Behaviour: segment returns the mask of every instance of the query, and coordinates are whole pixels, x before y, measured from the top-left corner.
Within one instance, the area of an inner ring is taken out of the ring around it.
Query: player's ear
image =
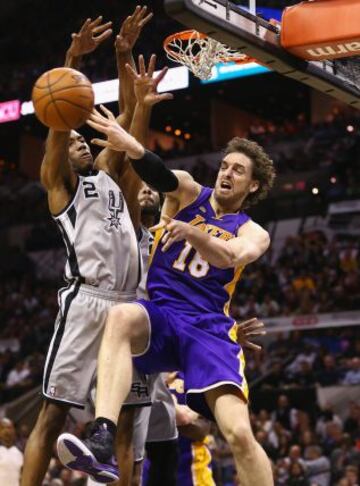
[[[260,185],[259,182],[260,181],[254,180],[252,181],[251,181],[250,185],[249,192],[252,193],[256,192],[259,188]]]

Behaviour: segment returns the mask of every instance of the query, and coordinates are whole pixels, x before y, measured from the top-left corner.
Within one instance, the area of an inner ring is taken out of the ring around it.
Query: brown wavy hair
[[[235,152],[241,153],[248,157],[252,162],[252,179],[259,181],[259,188],[253,193],[249,193],[243,204],[243,209],[250,207],[266,197],[269,191],[272,187],[276,176],[276,173],[273,162],[269,156],[259,144],[253,141],[243,138],[235,137],[229,141],[224,151],[225,155]]]

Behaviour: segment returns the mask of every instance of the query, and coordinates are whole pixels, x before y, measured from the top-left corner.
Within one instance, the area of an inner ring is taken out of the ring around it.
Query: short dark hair
[[[235,137],[229,141],[225,149],[225,155],[235,152],[241,153],[248,157],[252,162],[252,175],[253,179],[259,181],[259,188],[254,192],[249,194],[244,201],[243,208],[247,208],[255,204],[266,197],[274,182],[276,174],[273,162],[263,148],[258,143],[244,138]]]

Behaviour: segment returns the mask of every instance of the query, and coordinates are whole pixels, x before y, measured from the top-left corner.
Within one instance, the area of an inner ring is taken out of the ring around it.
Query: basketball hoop
[[[193,30],[188,30],[176,33],[168,36],[164,41],[163,46],[168,58],[171,60],[184,65],[195,74],[194,75],[203,80],[211,79],[213,66],[218,63],[232,62],[241,63],[250,62],[254,60],[243,53],[234,50],[200,32]]]

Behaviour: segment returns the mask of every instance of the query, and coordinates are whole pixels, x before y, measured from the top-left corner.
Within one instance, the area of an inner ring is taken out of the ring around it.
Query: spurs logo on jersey
[[[122,193],[119,191],[115,192],[111,190],[109,192],[109,202],[108,206],[109,216],[105,219],[108,223],[106,227],[108,231],[114,228],[117,230],[119,230],[121,223],[121,216],[124,210],[124,199]]]
[[[78,185],[73,198],[65,210],[54,218],[61,231],[65,244],[68,258],[65,269],[65,278],[69,281],[76,279],[88,284],[100,287],[106,290],[135,291],[141,274],[141,259],[136,236],[123,195],[118,185],[102,170],[87,176],[79,176]]]

